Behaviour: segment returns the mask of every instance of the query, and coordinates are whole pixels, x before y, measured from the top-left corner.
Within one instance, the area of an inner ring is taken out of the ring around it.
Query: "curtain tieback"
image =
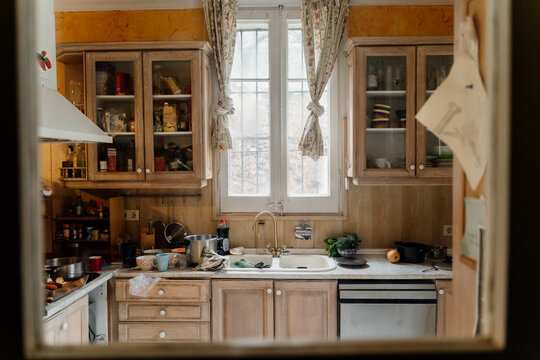
[[[324,107],[317,102],[312,101],[308,104],[307,109],[310,110],[315,116],[319,117],[323,115],[325,110]]]
[[[233,115],[235,112],[235,107],[234,109],[232,98],[228,96],[226,96],[226,97],[219,101],[216,107],[216,113],[219,115]]]

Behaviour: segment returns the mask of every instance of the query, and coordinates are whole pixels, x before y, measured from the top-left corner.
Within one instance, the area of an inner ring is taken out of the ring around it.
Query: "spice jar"
[[[70,228],[69,224],[63,224],[63,240],[69,240],[70,238]]]

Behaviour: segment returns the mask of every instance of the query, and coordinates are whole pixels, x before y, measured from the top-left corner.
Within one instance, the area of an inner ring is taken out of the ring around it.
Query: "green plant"
[[[327,251],[329,257],[338,257],[340,256],[337,250],[340,249],[340,250],[353,249],[357,248],[360,241],[356,234],[348,234],[346,233],[342,236],[337,238],[335,237],[330,237],[323,240],[327,245],[326,251]]]

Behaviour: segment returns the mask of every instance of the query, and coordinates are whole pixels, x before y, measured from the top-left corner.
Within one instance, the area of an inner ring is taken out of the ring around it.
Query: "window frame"
[[[269,33],[269,47],[274,55],[278,48],[278,56],[269,55],[270,111],[270,176],[271,180],[269,196],[246,195],[242,196],[228,196],[228,151],[216,153],[216,209],[218,214],[252,213],[267,210],[277,212],[281,215],[288,214],[341,214],[343,210],[343,192],[341,179],[343,175],[343,150],[339,139],[343,137],[343,124],[338,118],[342,112],[339,97],[340,90],[339,83],[339,57],[336,62],[333,73],[327,85],[328,95],[328,106],[325,110],[328,115],[330,133],[329,154],[329,196],[315,196],[309,195],[291,196],[287,195],[287,117],[287,74],[288,26],[290,22],[300,21],[300,10],[284,10],[276,8],[266,9],[238,10],[237,22],[267,22]]]

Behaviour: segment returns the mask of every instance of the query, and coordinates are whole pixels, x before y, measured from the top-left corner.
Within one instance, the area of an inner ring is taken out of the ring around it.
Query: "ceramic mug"
[[[391,168],[391,164],[390,163],[387,159],[383,158],[377,158],[379,159],[375,159],[375,163],[376,167],[382,169],[387,168]]]
[[[153,265],[157,268],[159,272],[164,272],[168,270],[169,264],[169,254],[167,253],[160,253],[155,255],[155,259],[153,259]]]
[[[102,266],[105,265],[105,260],[100,256],[91,256],[89,257],[90,265],[90,271],[100,271],[102,270]]]

